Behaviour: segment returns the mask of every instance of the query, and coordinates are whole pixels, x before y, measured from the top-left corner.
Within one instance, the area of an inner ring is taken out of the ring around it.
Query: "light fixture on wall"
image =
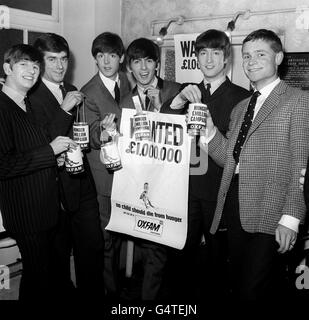
[[[175,22],[176,24],[181,25],[184,23],[184,19],[186,19],[182,16],[178,16],[174,18],[173,18],[168,21],[167,25],[161,28],[159,32],[159,36],[156,39],[156,41],[158,45],[162,45],[164,41],[164,38],[167,34],[168,29],[171,24],[171,23]]]
[[[247,11],[238,11],[234,16],[232,20],[228,22],[227,28],[227,32],[225,33],[230,33],[231,32],[235,29],[236,23],[236,22],[241,15],[246,21],[250,16],[251,14],[250,10],[245,10]]]

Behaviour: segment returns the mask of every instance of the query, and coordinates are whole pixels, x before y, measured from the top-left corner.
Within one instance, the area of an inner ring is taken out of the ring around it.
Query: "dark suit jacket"
[[[108,90],[103,83],[98,72],[89,82],[82,87],[81,91],[86,95],[85,104],[85,112],[87,121],[90,127],[90,143],[91,149],[87,156],[95,182],[98,194],[105,196],[111,196],[111,191],[113,178],[113,174],[108,172],[103,164],[100,160],[100,148],[101,144],[100,139],[100,122],[108,113],[112,113],[116,114],[117,124],[119,127],[121,116],[121,108],[116,102]],[[120,105],[124,97],[130,90],[129,82],[125,74],[119,71],[120,87]]]
[[[166,106],[165,108],[165,105],[166,101],[178,94],[179,90],[181,86],[179,83],[165,80],[158,78],[158,82],[157,86],[160,91],[159,95],[162,103],[162,106],[160,112],[163,113],[174,113],[173,111]],[[124,108],[129,108],[133,109],[135,108],[132,97],[136,95],[138,95],[137,88],[136,86],[126,97],[124,97],[122,104],[121,102],[121,107]]]
[[[25,234],[42,231],[52,227],[57,223],[59,203],[58,198],[57,175],[55,156],[44,133],[43,129],[35,125],[28,114],[26,113],[18,106],[4,93],[0,91],[0,201],[0,207],[4,226],[7,231],[13,233],[21,233]]]
[[[247,90],[234,84],[227,78],[225,82],[208,98],[206,98],[206,92],[203,80],[198,86],[202,94],[201,102],[206,104],[211,114],[214,123],[221,133],[225,135],[228,130],[231,112],[238,103],[248,97],[251,94]],[[200,199],[211,201],[216,201],[219,189],[223,171],[223,168],[216,164],[212,158],[208,156],[208,168],[206,173],[202,175],[190,175],[190,185],[189,193]],[[199,157],[199,149],[197,146],[197,154]]]
[[[228,129],[230,119],[230,115],[233,109],[237,104],[237,103],[246,98],[250,95],[249,91],[232,83],[227,77],[226,80],[211,96],[207,98],[204,83],[203,81],[199,83],[198,86],[201,92],[202,96],[201,102],[207,104],[209,110],[212,116],[213,121],[222,134],[226,133]],[[210,201],[216,201],[219,189],[223,171],[223,168],[216,164],[214,160],[210,157],[208,157],[208,165],[206,174],[194,175],[190,175],[189,184],[189,194],[199,199]],[[185,105],[183,109],[177,110],[170,109],[170,105],[175,97],[172,97],[164,103],[162,109],[167,113],[186,114],[189,102]],[[180,88],[177,94],[189,84],[197,85],[196,83],[183,83]],[[197,155],[195,156],[200,157],[200,151],[198,145],[196,145]],[[190,165],[193,167],[199,167],[200,163]]]
[[[71,115],[63,110],[54,96],[41,80],[38,84],[29,94],[29,98],[33,109],[36,122],[44,126],[51,141],[59,135],[72,137],[72,125],[76,116],[75,112],[76,112],[75,108],[72,110]],[[82,200],[95,200],[96,194],[92,177],[87,159],[84,156],[83,160],[84,162],[85,172],[76,175],[72,175],[66,172],[65,168],[60,168],[59,171],[60,182],[59,187],[61,195],[61,201],[66,210],[71,211],[75,211],[79,209],[81,199]],[[70,91],[76,90],[76,88],[70,84],[64,83],[64,86],[67,92]]]

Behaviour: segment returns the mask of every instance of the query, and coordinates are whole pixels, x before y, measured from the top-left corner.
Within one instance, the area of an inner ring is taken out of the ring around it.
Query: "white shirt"
[[[223,76],[216,80],[212,82],[205,81],[207,80],[205,79],[203,80],[205,87],[205,89],[208,83],[211,85],[210,90],[211,96],[226,80],[226,75],[223,75]]]
[[[267,98],[273,90],[280,82],[280,78],[279,77],[271,83],[259,90],[260,94],[257,99],[254,111],[253,122],[258,112],[261,108]]]
[[[115,86],[115,83],[117,83],[120,90],[120,87],[119,74],[117,74],[115,81],[108,78],[103,75],[104,74],[100,72],[102,71],[99,71],[99,75],[104,85],[110,93],[115,100],[115,94],[114,90]]]
[[[254,113],[253,117],[252,122],[253,123],[256,116],[267,98],[273,90],[280,82],[280,78],[278,78],[260,90],[259,89],[260,94],[257,98],[256,104],[254,109]],[[239,163],[238,163],[235,170],[235,173],[239,173]]]
[[[64,84],[62,82],[58,84],[57,84],[48,80],[43,77],[42,76],[42,81],[46,86],[52,93],[58,102],[60,106],[61,105],[63,101],[63,98],[62,93],[59,86]]]
[[[17,91],[10,87],[4,84],[3,83],[2,92],[4,93],[16,103],[22,110],[26,112],[26,107],[24,101],[25,96],[21,94]]]

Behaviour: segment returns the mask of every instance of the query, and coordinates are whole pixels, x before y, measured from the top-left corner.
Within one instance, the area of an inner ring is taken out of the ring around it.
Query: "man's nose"
[[[104,63],[107,64],[109,63],[109,56],[108,55],[104,55]]]
[[[63,62],[59,59],[56,60],[57,66],[58,69],[63,69]]]
[[[28,68],[28,72],[31,72],[29,73],[34,74],[36,70],[34,65],[30,65]]]
[[[206,57],[207,58],[207,62],[212,62],[213,60],[213,54],[212,53],[208,53]]]
[[[147,68],[146,63],[146,62],[143,58],[141,61],[141,67],[142,69],[146,69]]]
[[[252,55],[249,59],[248,64],[251,65],[256,63],[257,61],[257,57],[253,56]]]

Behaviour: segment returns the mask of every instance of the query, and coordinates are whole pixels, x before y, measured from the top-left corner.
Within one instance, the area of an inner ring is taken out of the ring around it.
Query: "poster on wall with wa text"
[[[195,41],[199,33],[195,33],[193,34],[179,34],[174,36],[175,50],[175,76],[176,82],[182,83],[189,82],[198,83],[202,81],[203,77],[202,73],[199,68],[197,61],[197,58],[195,54]]]
[[[111,197],[112,207],[111,218],[106,229],[144,239],[179,249],[182,249],[186,241],[187,223],[188,185],[190,157],[190,140],[186,128],[185,115],[173,115],[150,112],[146,113],[150,124],[151,140],[136,140],[133,128],[133,117],[136,111],[131,109],[123,109],[120,131],[123,135],[119,139],[118,145],[123,168],[114,174],[112,193]]]

